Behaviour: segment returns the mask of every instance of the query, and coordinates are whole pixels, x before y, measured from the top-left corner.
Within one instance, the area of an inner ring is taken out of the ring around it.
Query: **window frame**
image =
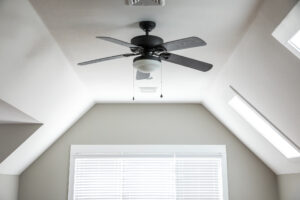
[[[294,6],[287,15],[280,23],[275,29],[272,33],[272,36],[286,48],[291,52],[297,57],[300,59],[300,53],[299,49],[295,48],[295,47],[290,41],[293,36],[299,31],[300,31],[300,19],[299,21],[300,13],[300,1],[294,5]]]
[[[227,166],[226,145],[71,145],[70,156],[69,178],[68,189],[68,200],[73,200],[74,178],[74,174],[75,160],[77,157],[88,156],[95,156],[100,155],[107,154],[134,153],[140,152],[145,153],[187,153],[200,155],[207,156],[219,156],[221,159],[222,172],[223,200],[228,200],[228,187],[227,170]]]
[[[292,41],[296,36],[300,38],[300,28],[288,41],[289,44],[297,50],[300,55],[300,43],[298,47],[298,44],[296,44]]]

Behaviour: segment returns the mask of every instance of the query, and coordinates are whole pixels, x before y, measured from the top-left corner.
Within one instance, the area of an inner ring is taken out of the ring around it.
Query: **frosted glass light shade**
[[[161,62],[157,60],[149,59],[142,59],[134,61],[133,66],[133,67],[137,69],[141,72],[147,73],[152,72],[161,67]]]

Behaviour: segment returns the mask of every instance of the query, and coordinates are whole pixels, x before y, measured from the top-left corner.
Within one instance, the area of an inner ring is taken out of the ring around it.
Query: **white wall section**
[[[6,175],[0,174],[0,199],[3,200],[18,200],[18,193],[19,181],[19,177],[15,175]]]

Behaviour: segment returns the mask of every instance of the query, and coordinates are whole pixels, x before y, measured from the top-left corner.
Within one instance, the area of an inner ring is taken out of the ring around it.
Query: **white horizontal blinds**
[[[159,200],[157,199],[166,200],[174,200],[175,196],[175,170],[173,161],[174,161],[173,157],[143,157],[138,158],[125,158],[123,161],[123,199],[130,200]]]
[[[91,199],[98,200],[121,199],[122,189],[122,160],[114,158],[75,158],[74,179],[74,193],[73,191],[74,200],[80,200]]]
[[[221,167],[221,158],[197,157],[176,157],[176,183],[177,199],[180,200],[222,200],[223,198],[222,172]]]
[[[216,200],[223,200],[221,158],[213,157],[194,156],[192,157],[171,155],[169,156],[144,156],[126,155],[126,156],[79,158],[75,158],[74,186],[73,199],[79,200],[88,199],[124,200]]]

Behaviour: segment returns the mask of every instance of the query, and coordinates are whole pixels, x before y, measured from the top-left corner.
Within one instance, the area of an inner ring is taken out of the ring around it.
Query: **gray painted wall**
[[[38,129],[41,125],[42,124],[0,124],[0,163],[8,156],[20,145]]]
[[[169,104],[153,104],[149,105],[141,104],[100,104],[95,106],[72,127],[58,140],[38,159],[20,175],[19,200],[67,200],[67,194],[70,144],[186,144],[227,144],[229,194],[230,200],[278,200],[277,187],[277,176],[251,152],[201,105]]]
[[[288,174],[286,175],[280,175],[278,176],[278,180],[280,199],[283,200],[299,200],[300,198],[300,174]]]
[[[3,200],[18,200],[18,185],[19,179],[17,175],[4,175],[0,174],[0,199]]]

